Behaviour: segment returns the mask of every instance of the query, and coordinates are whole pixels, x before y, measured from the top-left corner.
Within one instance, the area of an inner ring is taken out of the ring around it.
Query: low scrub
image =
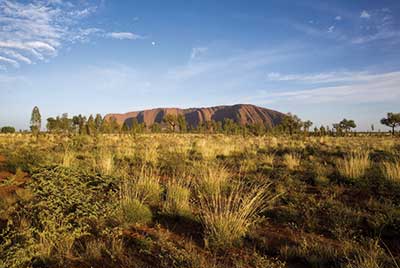
[[[283,157],[283,162],[286,167],[290,170],[294,170],[296,169],[300,166],[301,158],[299,155],[292,153],[288,154],[285,154]]]
[[[354,152],[347,156],[343,159],[339,159],[337,162],[337,167],[340,174],[344,177],[351,179],[355,179],[363,177],[370,166],[371,165],[369,156],[369,152],[365,151],[364,152],[360,151],[358,152]]]
[[[228,247],[239,241],[247,232],[250,226],[254,224],[258,219],[257,215],[267,208],[277,196],[271,193],[270,188],[271,184],[266,184],[258,187],[254,185],[248,188],[241,183],[236,183],[225,191],[215,191],[211,193],[199,192],[200,217],[206,231],[207,240],[211,246],[218,247]]]
[[[396,182],[400,182],[400,161],[392,162],[384,161],[381,166],[382,173],[383,173],[385,178],[391,181]]]
[[[186,187],[181,183],[174,180],[172,180],[167,183],[166,190],[166,198],[164,202],[164,211],[169,214],[176,215],[184,216],[190,214],[190,193],[191,195],[190,189]]]

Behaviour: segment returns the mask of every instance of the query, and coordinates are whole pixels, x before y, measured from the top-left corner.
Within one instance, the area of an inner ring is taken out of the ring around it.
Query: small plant
[[[141,172],[138,179],[132,180],[124,181],[122,186],[123,194],[128,198],[132,200],[135,199],[139,200],[141,203],[151,205],[157,205],[160,200],[161,196],[162,190],[158,177],[151,173],[147,175],[145,172]]]
[[[111,175],[112,172],[114,168],[114,157],[112,153],[104,149],[102,150],[101,150],[98,156],[97,167],[98,165],[98,170],[104,175]]]
[[[219,165],[209,164],[208,164],[204,167],[200,167],[202,168],[202,172],[198,183],[200,188],[202,188],[202,192],[205,192],[211,194],[216,192],[220,192],[223,187],[224,189],[227,184],[230,175],[229,171],[224,167]]]
[[[385,178],[391,181],[396,182],[400,182],[400,161],[392,162],[388,162],[386,161],[382,163],[381,167],[382,173],[383,173]]]
[[[366,268],[380,268],[389,267],[398,268],[400,267],[393,255],[389,252],[390,257],[386,254],[382,247],[379,246],[379,240],[373,240],[369,242],[368,247],[364,248],[360,247],[352,258],[348,258],[348,263],[346,268],[357,268],[361,267]]]
[[[261,159],[262,163],[263,163],[269,166],[269,167],[273,167],[274,163],[275,155],[273,154],[266,154],[268,155],[263,155],[263,157]]]
[[[75,159],[75,153],[71,150],[66,150],[64,153],[62,161],[62,166],[65,167],[72,167]]]
[[[136,199],[122,199],[121,202],[121,208],[123,213],[123,217],[126,223],[131,224],[146,224],[152,221],[152,213],[148,206],[147,206]]]
[[[242,238],[247,232],[250,226],[258,220],[257,215],[268,207],[277,196],[271,193],[270,188],[271,184],[267,184],[259,187],[252,185],[248,191],[243,183],[237,183],[225,191],[215,191],[211,193],[199,192],[200,218],[205,228],[208,242],[213,246],[218,247],[228,247]]]
[[[360,178],[360,177],[364,176],[366,171],[370,166],[369,152],[363,152],[357,151],[359,152],[354,152],[347,156],[343,159],[339,159],[337,162],[337,166],[339,173],[343,176],[347,178],[354,179]]]
[[[190,197],[190,190],[180,183],[174,180],[172,180],[167,183],[166,190],[166,199],[164,203],[164,211],[171,214],[181,215],[181,216],[185,215],[190,214],[190,203],[189,205]]]
[[[297,169],[300,165],[301,158],[299,155],[292,153],[288,154],[286,154],[283,156],[283,160],[284,164],[289,170],[293,170]]]

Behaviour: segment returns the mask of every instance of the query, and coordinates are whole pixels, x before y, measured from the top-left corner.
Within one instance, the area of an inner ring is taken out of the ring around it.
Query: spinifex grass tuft
[[[241,239],[246,233],[251,225],[255,223],[258,219],[257,215],[268,207],[277,196],[270,191],[271,183],[260,186],[253,185],[248,188],[241,183],[233,184],[227,191],[199,192],[200,218],[205,228],[208,242],[213,246],[218,248],[230,246]]]
[[[337,162],[337,167],[340,174],[345,177],[352,179],[356,179],[361,177],[364,176],[366,171],[370,166],[369,152],[367,151],[356,151],[358,152],[354,152],[347,156],[343,159],[339,159]]]

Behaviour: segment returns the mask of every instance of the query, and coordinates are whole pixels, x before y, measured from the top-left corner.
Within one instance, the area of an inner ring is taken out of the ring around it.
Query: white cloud
[[[28,63],[26,64],[30,64],[33,62],[30,59],[17,52],[12,50],[11,50],[4,49],[0,50],[2,53],[15,59],[21,62]]]
[[[191,52],[190,59],[193,60],[197,58],[203,54],[207,52],[208,48],[206,47],[194,47]]]
[[[143,37],[139,35],[129,32],[110,32],[105,35],[111,38],[122,40],[126,39],[131,40],[143,39]]]
[[[225,77],[230,76],[236,79],[245,80],[245,76],[261,67],[283,60],[287,59],[297,54],[298,52],[284,47],[281,49],[261,50],[255,51],[248,51],[233,55],[233,56],[214,59],[200,60],[193,60],[190,56],[186,65],[172,68],[165,75],[167,79],[171,79],[177,81],[181,81],[199,78],[208,76],[215,77]]]
[[[375,74],[364,72],[349,72],[345,73],[335,72],[330,73],[326,73],[306,75],[282,75],[275,73],[270,74],[269,77],[281,81],[297,81],[306,82],[302,90],[294,91],[287,91],[270,93],[264,92],[260,95],[252,99],[267,99],[272,102],[283,101],[301,101],[305,103],[340,102],[359,103],[366,103],[400,100],[400,91],[397,89],[400,82],[400,72],[392,72]],[[338,84],[334,86],[323,86],[311,89],[306,89],[314,87],[316,83],[324,83],[326,82],[337,82]]]
[[[18,62],[9,58],[4,57],[0,56],[0,62],[2,62],[13,65],[14,67],[18,67],[19,66]]]
[[[367,19],[368,19],[372,16],[365,10],[363,10],[360,15],[360,18]]]
[[[328,33],[332,33],[334,31],[335,27],[335,25],[334,27],[333,25],[328,28]]]
[[[337,16],[336,15],[335,20],[340,21],[342,20],[342,17],[341,16]]]
[[[73,27],[76,22],[83,13],[89,12],[82,9],[82,13],[77,7],[61,9],[59,6],[63,1],[36,1],[27,3],[14,1],[5,0],[0,2],[0,23],[3,27],[0,27],[0,55],[12,57],[18,63],[13,66],[18,67],[20,63],[31,63],[38,59],[43,60],[56,55],[63,42],[70,41],[74,31]]]
[[[312,84],[331,83],[346,82],[350,82],[366,80],[370,80],[370,75],[365,72],[331,72],[312,74],[293,74],[285,75],[274,72],[267,74],[267,79],[270,81],[275,81],[296,82]]]
[[[55,0],[18,1],[4,0],[0,0],[0,55],[4,58],[10,58],[18,63],[12,65],[16,67],[23,63],[28,64],[34,63],[39,60],[46,60],[57,55],[59,50],[68,43],[83,42],[87,42],[93,37],[109,37],[119,39],[139,39],[143,37],[129,32],[115,32],[107,33],[103,30],[95,27],[79,28],[80,22],[87,17],[96,12],[97,8],[96,4],[90,4],[86,1],[79,1],[73,4],[69,1]],[[4,69],[4,59],[0,64],[0,68]]]

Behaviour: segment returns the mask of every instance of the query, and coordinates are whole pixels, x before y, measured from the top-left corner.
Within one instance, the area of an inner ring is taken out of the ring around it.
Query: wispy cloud
[[[360,18],[367,19],[371,18],[371,17],[370,13],[365,10],[363,10],[360,15]]]
[[[209,47],[195,47],[191,49],[193,50],[192,51],[190,56],[191,60],[193,60],[197,58],[203,54],[207,52],[208,48]]]
[[[168,79],[179,80],[186,80],[198,77],[203,77],[208,75],[213,76],[218,76],[229,75],[233,77],[238,76],[245,76],[246,73],[278,61],[283,60],[294,55],[296,53],[286,48],[280,49],[263,50],[253,51],[248,51],[229,56],[230,57],[215,58],[204,60],[193,60],[193,50],[191,53],[188,61],[185,65],[173,68],[167,72],[166,76]]]
[[[93,14],[97,11],[98,7],[96,4],[89,4],[85,1],[81,1],[77,3],[72,3],[68,1],[56,0],[39,0],[27,2],[23,1],[0,0],[0,55],[2,58],[0,65],[4,70],[8,67],[18,67],[21,63],[30,64],[40,60],[45,60],[57,55],[59,50],[67,43],[86,42],[93,37],[110,37],[116,39],[126,39],[135,40],[143,37],[130,32],[112,32],[108,33],[101,29],[94,27],[83,28],[79,27],[81,21]]]
[[[64,41],[68,41],[73,34],[74,29],[69,28],[80,18],[90,13],[89,9],[80,10],[75,7],[61,7],[62,1],[36,1],[28,3],[4,0],[0,2],[0,23],[3,27],[0,27],[0,55],[11,57],[17,64],[9,62],[13,67],[18,67],[20,63],[31,63],[38,59],[41,60],[57,55],[58,50]]]
[[[353,15],[346,13],[346,23],[338,23],[343,19],[342,16],[336,16],[333,23],[331,22],[310,23],[300,22],[291,22],[292,27],[299,31],[311,36],[319,38],[324,38],[355,45],[364,45],[378,41],[384,41],[388,44],[396,44],[400,43],[400,32],[396,18],[389,9],[385,8],[370,10],[363,10],[353,14]]]
[[[342,73],[333,72],[331,73],[290,75],[270,74],[268,78],[280,81],[298,81],[303,83],[303,89],[292,91],[294,90],[269,92],[262,90],[259,95],[250,98],[254,101],[268,100],[268,102],[291,102],[302,101],[302,103],[344,102],[357,103],[369,103],[400,100],[400,91],[397,89],[400,82],[400,72],[392,72],[375,74],[364,72],[348,72]],[[323,83],[335,82],[337,85],[329,86],[324,86]],[[315,84],[321,85],[315,89]],[[313,89],[306,89],[308,87]]]
[[[12,65],[16,67],[20,66],[19,65],[18,62],[9,58],[4,57],[0,56],[0,62],[4,62]]]
[[[329,72],[313,74],[282,74],[274,72],[270,72],[272,73],[267,74],[267,80],[272,81],[297,82],[307,83],[312,84],[331,83],[344,82],[367,81],[374,77],[369,74],[370,73],[364,72]]]
[[[143,39],[144,37],[140,35],[130,32],[109,32],[111,33],[107,33],[106,36],[112,38],[122,40],[129,39],[127,40],[132,40]]]

